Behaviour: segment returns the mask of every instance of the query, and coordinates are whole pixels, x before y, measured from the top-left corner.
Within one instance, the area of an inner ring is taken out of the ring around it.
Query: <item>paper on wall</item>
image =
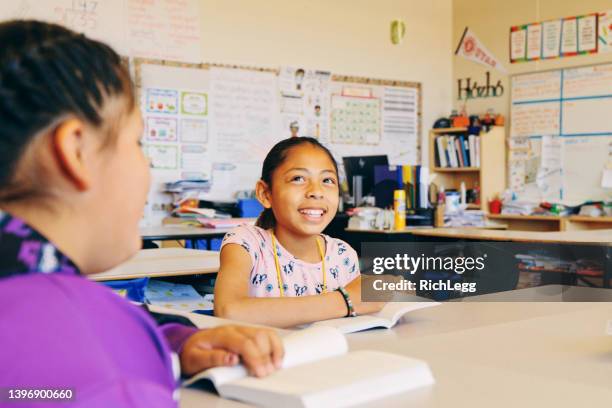
[[[329,71],[315,70],[303,68],[285,66],[280,69],[278,84],[280,93],[281,133],[284,137],[297,136],[308,136],[316,138],[325,143],[329,140],[329,102],[331,74]],[[297,129],[290,129],[297,124]]]
[[[208,98],[206,93],[200,92],[195,92],[183,91],[180,96],[181,100],[181,113],[187,115],[206,116],[208,112]]]
[[[145,138],[147,141],[158,142],[158,141],[165,142],[172,142],[177,141],[177,119],[173,117],[146,116],[146,121]]]
[[[212,67],[210,71],[210,119],[209,123],[211,160],[215,163],[231,163],[236,165],[227,181],[221,181],[213,175],[211,194],[224,194],[226,199],[233,199],[233,193],[239,190],[253,190],[261,172],[261,164],[265,156],[274,144],[283,138],[279,133],[279,107],[276,75],[272,72],[268,72]]]
[[[539,59],[541,55],[542,45],[542,24],[538,23],[534,23],[527,26],[527,60],[535,60]]]
[[[214,157],[218,162],[239,163],[260,162],[275,142],[281,139],[277,133],[278,101],[276,94],[276,78],[273,72],[261,72],[213,67],[210,71],[211,102],[210,106],[212,119],[210,124],[211,140],[215,142],[214,151]]]
[[[409,88],[385,87],[383,91],[382,106],[382,115],[383,137],[384,141],[395,147],[388,152],[390,162],[394,163],[411,164],[418,164],[417,151],[418,123],[418,93],[417,89]]]
[[[609,189],[612,189],[612,168],[604,168],[602,174],[602,176],[601,187]]]
[[[331,139],[332,143],[341,144],[376,145],[380,143],[381,135],[381,104],[380,99],[373,97],[368,98],[338,95],[332,95],[331,122]]]
[[[152,113],[175,114],[178,112],[178,91],[171,89],[146,88],[145,91],[145,109],[147,113]]]
[[[115,12],[115,18],[126,16],[122,22],[126,25],[129,48],[129,55],[136,57],[198,63],[202,62],[201,47],[202,41],[201,28],[200,5],[197,0],[158,0],[154,1],[132,0],[126,0],[125,13]],[[104,3],[97,0],[96,3]]]
[[[578,52],[594,52],[597,48],[597,14],[582,16],[577,19],[578,23]]]
[[[542,39],[542,58],[554,58],[559,56],[560,49],[561,33],[561,27],[562,23],[561,20],[554,20],[548,21],[542,23],[543,30]]]
[[[519,192],[523,190],[525,185],[525,165],[524,161],[513,161],[509,163],[509,181],[511,191]]]
[[[546,135],[542,137],[542,146],[540,166],[537,175],[536,183],[542,195],[542,199],[550,201],[558,201],[562,199],[562,192],[563,180],[562,176],[563,160],[563,147],[562,138],[557,136]]]
[[[178,147],[175,145],[171,145],[151,144],[147,146],[147,155],[151,161],[151,167],[157,169],[178,169]]]
[[[188,172],[193,175],[196,173],[200,174],[200,179],[207,178],[208,168],[207,163],[208,159],[206,146],[202,144],[182,144],[181,149],[181,169]]]
[[[562,24],[561,54],[574,54],[578,51],[577,36],[578,35],[577,20],[574,16],[571,18],[563,19]]]
[[[510,40],[510,54],[512,62],[526,59],[526,50],[527,32],[526,28],[519,28],[514,31],[511,31]]]
[[[180,122],[181,138],[181,142],[185,142],[190,143],[194,142],[201,143],[206,143],[208,140],[208,120],[187,118],[183,118]]]
[[[512,150],[528,149],[529,147],[528,137],[515,137],[514,138],[510,138],[508,139],[509,149]]]

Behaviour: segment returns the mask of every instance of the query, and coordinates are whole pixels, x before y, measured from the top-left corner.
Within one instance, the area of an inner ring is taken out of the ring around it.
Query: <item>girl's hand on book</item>
[[[228,325],[208,329],[200,330],[188,338],[183,347],[180,358],[183,375],[190,376],[206,369],[221,366],[235,366],[241,361],[252,376],[262,377],[270,374],[281,367],[284,354],[283,345],[278,335],[273,330],[239,326]]]
[[[349,294],[351,300],[353,304],[355,311],[358,315],[374,313],[379,312],[385,306],[386,302],[363,302],[361,295],[361,284],[362,276],[359,277],[350,282],[345,288]]]

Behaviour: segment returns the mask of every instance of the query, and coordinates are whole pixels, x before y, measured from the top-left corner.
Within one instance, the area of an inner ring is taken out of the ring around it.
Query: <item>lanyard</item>
[[[278,256],[278,247],[276,241],[275,236],[273,232],[271,232],[272,241],[273,245],[273,251],[277,276],[277,280],[279,287],[280,293],[280,297],[284,297],[284,292],[281,275],[281,270],[279,261]],[[318,238],[316,240],[319,253],[321,258],[322,268],[323,288],[323,292],[327,291],[326,276],[326,272],[324,256],[323,249],[320,242]]]

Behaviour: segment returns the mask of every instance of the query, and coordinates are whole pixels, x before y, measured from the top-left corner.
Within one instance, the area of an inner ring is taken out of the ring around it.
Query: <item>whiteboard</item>
[[[120,54],[127,55],[128,49],[126,42],[124,17],[126,13],[126,0],[106,0],[102,1],[92,0],[75,1],[71,0],[46,0],[42,1],[26,0],[8,1],[0,3],[0,21],[12,19],[32,19],[50,22],[63,25],[75,31],[84,33],[91,38],[108,43]]]
[[[134,57],[151,58],[200,63],[202,59],[201,50],[202,38],[201,31],[200,2],[196,0],[66,0],[18,0],[0,2],[0,21],[15,19],[33,19],[60,24],[94,39],[107,43],[121,55]]]
[[[601,186],[604,169],[612,163],[612,64],[589,66],[512,76],[510,132],[509,173],[515,175],[509,184],[521,199],[554,201],[574,205],[590,200],[611,200],[612,191]],[[551,173],[550,163],[560,163],[561,184],[552,187],[546,174]],[[559,149],[543,148],[540,141],[560,137]],[[520,142],[527,139],[528,143]]]

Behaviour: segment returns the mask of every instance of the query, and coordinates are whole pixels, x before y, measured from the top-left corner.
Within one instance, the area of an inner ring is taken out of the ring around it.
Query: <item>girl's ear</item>
[[[73,118],[65,121],[52,131],[52,143],[55,159],[64,174],[75,187],[78,191],[86,191],[91,187],[92,177],[90,170],[87,165],[85,157],[85,139],[84,135],[85,129],[85,123],[79,119]]]
[[[258,180],[256,184],[255,193],[256,191],[256,196],[259,202],[267,209],[271,208],[272,204],[271,203],[271,193],[268,185],[262,180]]]

